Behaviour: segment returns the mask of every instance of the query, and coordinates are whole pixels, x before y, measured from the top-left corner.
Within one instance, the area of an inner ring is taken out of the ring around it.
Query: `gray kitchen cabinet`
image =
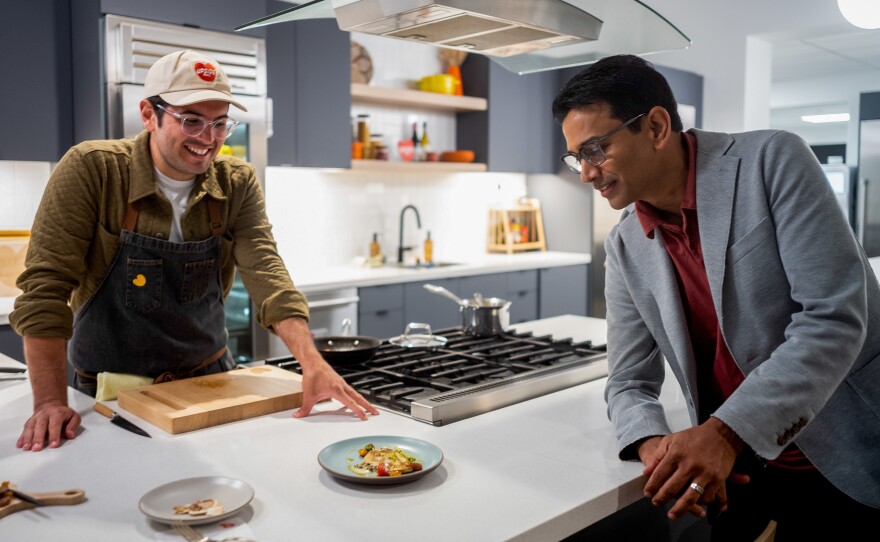
[[[0,325],[0,353],[19,361],[24,361],[22,337],[13,331],[10,325]]]
[[[383,339],[399,335],[404,331],[404,284],[392,284],[387,285],[359,288],[358,293],[359,298],[358,307],[358,334],[376,337]]]
[[[487,98],[489,108],[485,111],[461,113],[457,115],[456,129],[457,147],[476,151],[476,161],[486,163],[489,171],[529,173],[558,173],[560,163],[559,158],[563,151],[559,144],[559,127],[552,118],[551,104],[560,85],[558,71],[552,71],[523,75],[514,74],[483,56],[469,55],[461,67],[464,90],[467,95]]]
[[[459,295],[464,298],[471,298],[477,291],[485,297],[497,297],[512,301],[509,309],[510,323],[514,324],[537,319],[538,281],[538,270],[523,270],[519,271],[461,277],[459,281]]]
[[[3,105],[3,126],[0,130],[0,160],[41,161],[57,161],[73,143],[73,109],[71,99],[71,59],[70,50],[71,30],[70,26],[71,6],[70,1],[44,0],[4,2],[4,27],[0,34],[0,48],[8,53],[4,55],[4,83],[0,88],[0,101]]]
[[[566,314],[586,316],[588,305],[588,264],[541,269],[539,275],[539,319]]]
[[[510,312],[510,324],[516,324],[538,319],[538,270],[522,270],[505,273],[507,285],[507,299],[511,301]]]
[[[428,283],[443,287],[453,292],[459,292],[459,277],[422,282],[405,283],[404,291],[404,313],[406,324],[416,322],[429,324],[434,329],[461,325],[461,318],[458,306],[450,299],[430,292],[423,288],[423,285]]]

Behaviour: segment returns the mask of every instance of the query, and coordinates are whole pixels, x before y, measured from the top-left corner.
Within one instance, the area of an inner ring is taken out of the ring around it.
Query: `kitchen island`
[[[301,420],[292,419],[289,411],[173,436],[122,410],[121,414],[151,433],[152,440],[128,433],[92,411],[93,399],[70,390],[70,404],[82,415],[84,429],[78,438],[58,448],[30,454],[14,448],[23,423],[32,408],[28,382],[0,383],[0,444],[3,475],[24,490],[36,492],[84,488],[88,501],[74,506],[57,506],[18,512],[0,520],[5,540],[174,540],[169,527],[149,520],[138,510],[139,499],[149,490],[172,481],[199,476],[226,476],[243,480],[255,489],[255,499],[239,514],[259,541],[316,540],[327,541],[380,540],[474,541],[515,540],[560,540],[631,504],[642,496],[641,464],[618,460],[613,429],[605,416],[604,378],[437,428],[387,411],[363,423],[351,417],[327,414],[340,407],[335,401],[318,406],[320,413]],[[321,469],[316,458],[321,449],[344,438],[395,435],[422,439],[438,446],[446,457],[439,468],[414,482],[389,486],[366,486],[337,481]],[[585,317],[564,316],[517,325],[518,330],[604,343],[604,321]],[[662,395],[673,429],[688,425],[686,409],[675,382],[668,378]]]

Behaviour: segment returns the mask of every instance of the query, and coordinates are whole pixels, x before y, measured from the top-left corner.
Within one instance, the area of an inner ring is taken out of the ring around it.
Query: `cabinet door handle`
[[[388,314],[388,310],[382,309],[384,310],[379,310],[375,312],[375,315],[378,316],[385,316]]]
[[[352,297],[346,297],[310,302],[309,305],[310,308],[321,308],[341,306],[359,302],[359,296],[354,296]]]

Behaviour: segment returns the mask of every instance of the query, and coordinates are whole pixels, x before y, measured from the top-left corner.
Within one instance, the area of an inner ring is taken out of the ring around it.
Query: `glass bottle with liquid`
[[[430,231],[427,231],[427,237],[424,243],[424,260],[425,264],[431,264],[433,261],[433,243]]]
[[[371,258],[378,257],[381,253],[381,249],[380,245],[378,241],[378,233],[373,233],[372,240],[369,247],[369,253]]]
[[[428,160],[428,154],[430,151],[430,143],[427,132],[427,123],[423,121],[423,127],[422,134],[420,142],[420,151],[424,160]]]

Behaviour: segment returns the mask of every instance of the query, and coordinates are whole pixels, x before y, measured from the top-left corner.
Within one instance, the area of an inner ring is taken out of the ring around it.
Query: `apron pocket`
[[[204,297],[212,280],[217,280],[215,269],[216,259],[205,260],[185,263],[184,270],[183,283],[181,295],[181,304],[187,304],[196,301]]]
[[[149,312],[161,307],[162,283],[162,260],[142,260],[129,258],[127,262],[126,307],[142,312]]]

